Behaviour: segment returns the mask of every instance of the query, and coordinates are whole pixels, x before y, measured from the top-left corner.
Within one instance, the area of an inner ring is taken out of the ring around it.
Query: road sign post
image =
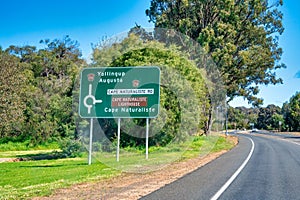
[[[146,118],[146,159],[148,159],[148,150],[149,136],[149,118]]]
[[[92,157],[91,159],[92,151],[92,145],[93,131],[93,118],[91,118],[90,121],[90,128],[89,143],[89,154],[88,161],[88,165],[91,165]]]
[[[81,72],[79,106],[79,115],[83,118],[91,118],[90,132],[89,165],[91,162],[92,129],[92,118],[118,118],[118,135],[117,160],[118,162],[119,160],[120,118],[147,118],[146,133],[146,149],[148,149],[149,122],[149,118],[154,118],[159,114],[160,88],[160,68],[153,66],[148,66],[146,67],[111,67],[89,68],[84,68]],[[148,151],[146,151],[146,158],[148,158]]]
[[[118,118],[118,127],[117,142],[117,151],[116,155],[117,153],[116,158],[117,162],[119,162],[119,158],[120,146],[120,135],[121,129],[120,131],[121,122],[121,118]]]

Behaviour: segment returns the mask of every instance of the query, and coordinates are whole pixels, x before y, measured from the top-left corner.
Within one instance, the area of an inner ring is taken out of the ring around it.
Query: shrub
[[[82,144],[79,140],[75,140],[67,139],[60,142],[60,147],[62,151],[63,152],[59,152],[59,157],[68,158],[81,157],[84,150],[84,148]]]

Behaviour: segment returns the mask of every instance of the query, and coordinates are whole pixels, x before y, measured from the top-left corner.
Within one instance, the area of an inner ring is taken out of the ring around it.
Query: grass
[[[77,158],[75,159],[69,159],[34,161],[4,163],[0,164],[1,177],[0,182],[0,199],[26,199],[35,196],[40,196],[49,195],[53,190],[69,186],[73,184],[84,182],[94,181],[118,175],[120,174],[120,172],[108,167],[101,163],[97,163],[88,166],[85,158]]]
[[[37,196],[43,196],[51,194],[56,189],[66,187],[79,183],[97,181],[119,175],[124,171],[138,173],[143,173],[155,170],[168,165],[176,161],[181,161],[186,159],[204,155],[208,153],[232,148],[234,144],[223,137],[210,136],[208,137],[196,137],[185,143],[175,145],[175,143],[166,147],[149,147],[149,160],[145,159],[144,151],[132,149],[128,151],[122,150],[120,153],[120,161],[116,162],[115,152],[111,153],[95,152],[93,155],[93,161],[92,165],[87,165],[87,154],[81,158],[66,159],[46,160],[35,160],[20,162],[0,163],[1,178],[0,179],[0,199],[28,199]],[[50,151],[20,151],[0,152],[0,157],[27,157],[50,153]]]
[[[54,149],[58,149],[59,147],[58,143],[47,143],[42,145],[32,146],[30,143],[30,141],[20,142],[13,142],[9,141],[8,143],[0,144],[0,152],[13,151],[20,151],[37,150],[41,150]]]
[[[117,163],[115,154],[99,152],[94,154],[94,157],[98,160],[111,167],[115,169],[132,173],[145,173],[157,170],[166,166],[174,162],[181,161],[191,158],[202,156],[204,156],[212,152],[218,152],[218,151],[231,149],[234,145],[234,143],[224,137],[215,136],[206,137],[203,136],[191,138],[191,140],[184,143],[178,144],[172,144],[165,147],[149,147],[149,155],[147,161],[145,158],[145,149],[127,149],[120,152],[120,159]]]
[[[46,158],[46,156],[50,156],[55,151],[59,151],[59,149],[53,150],[55,149],[49,149],[47,150],[36,150],[18,151],[5,151],[1,152],[0,150],[0,158],[18,158],[22,157],[22,158],[38,156],[43,156],[43,154]]]
[[[204,156],[210,153],[214,152],[218,152],[224,150],[229,150],[235,146],[234,142],[222,136],[218,137],[219,136],[211,136],[207,137],[195,137],[192,142],[190,146],[183,154],[182,159],[186,159],[193,158],[199,156]]]

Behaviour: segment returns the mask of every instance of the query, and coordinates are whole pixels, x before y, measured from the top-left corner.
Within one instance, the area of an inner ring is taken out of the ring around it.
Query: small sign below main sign
[[[79,115],[83,118],[153,118],[157,116],[159,112],[160,78],[160,68],[153,66],[147,67],[111,67],[89,68],[85,68],[81,71],[80,88],[79,111]]]

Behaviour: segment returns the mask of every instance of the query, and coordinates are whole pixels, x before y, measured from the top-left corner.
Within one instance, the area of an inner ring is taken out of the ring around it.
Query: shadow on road
[[[290,139],[300,139],[300,136],[287,136],[283,138]]]

